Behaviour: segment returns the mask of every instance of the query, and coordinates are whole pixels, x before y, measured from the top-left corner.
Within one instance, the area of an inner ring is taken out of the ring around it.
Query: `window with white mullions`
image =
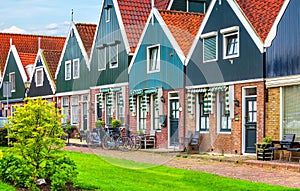
[[[238,55],[238,46],[239,44],[238,39],[238,35],[236,34],[234,34],[227,37],[227,45],[226,56]]]
[[[79,104],[78,96],[73,96],[72,95],[71,100],[72,113],[71,120],[72,124],[78,124],[78,114],[79,116],[78,112],[79,114],[78,109],[78,102]]]
[[[225,92],[221,91],[217,94],[219,94],[219,108],[220,124],[220,131],[231,131],[231,123],[230,114],[228,110],[226,109],[226,105]]]
[[[76,79],[80,77],[80,70],[79,59],[74,59],[73,62],[73,79]]]
[[[208,131],[209,129],[209,114],[205,112],[204,107],[204,102],[206,98],[207,100],[207,93],[199,93],[198,100],[199,100],[198,104],[199,102],[199,127],[201,131]]]
[[[160,47],[158,46],[150,46],[152,47],[147,47],[147,63],[148,73],[155,72],[159,72],[160,70]]]
[[[65,64],[65,80],[70,80],[71,78],[71,61],[66,61]]]
[[[152,130],[155,130],[160,129],[160,125],[159,122],[160,124],[159,108],[159,103],[158,94],[156,93],[157,94],[152,94],[152,121]]]
[[[248,115],[247,122],[253,122],[253,123],[257,121],[256,116],[257,111],[256,100],[254,102],[254,100],[252,101],[248,101]]]
[[[69,119],[69,98],[67,97],[63,97],[62,100],[62,105],[63,111],[62,109],[62,114],[65,115],[65,116],[62,121],[63,124],[66,124]]]
[[[9,81],[11,84],[11,92],[15,92],[16,91],[15,76],[15,72],[11,72],[13,73],[9,73]]]
[[[114,44],[116,45],[109,46],[109,58],[110,68],[117,68],[118,66],[118,44]]]
[[[98,71],[105,70],[106,68],[106,47],[102,47],[97,49],[98,51]]]
[[[138,129],[141,130],[146,130],[146,125],[147,109],[145,107],[145,103],[146,101],[144,96],[140,96],[138,97],[139,105],[139,111],[138,115],[139,125]]]
[[[36,71],[35,77],[36,87],[44,86],[43,85],[43,76],[44,78],[43,73],[43,68],[38,68]]]
[[[118,92],[117,95],[117,103],[116,101],[117,107],[117,117],[122,123],[123,125],[124,123],[124,101],[123,97],[122,92]]]

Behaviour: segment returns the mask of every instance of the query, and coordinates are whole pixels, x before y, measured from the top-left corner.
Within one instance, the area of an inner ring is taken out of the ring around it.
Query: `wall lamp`
[[[165,99],[162,95],[160,98],[160,101],[163,103],[165,103]]]
[[[234,105],[237,107],[241,106],[239,104],[239,100],[235,98],[233,101],[234,101]]]

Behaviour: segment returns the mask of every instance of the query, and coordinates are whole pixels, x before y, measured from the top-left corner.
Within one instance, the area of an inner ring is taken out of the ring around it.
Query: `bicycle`
[[[119,149],[122,151],[129,151],[133,150],[136,151],[140,149],[141,147],[141,140],[140,136],[137,135],[131,136],[129,134],[128,132],[126,136],[119,137],[118,144],[119,142]]]
[[[118,131],[116,132],[108,129],[106,132],[106,133],[103,137],[102,141],[102,145],[103,149],[108,150],[118,149],[119,148],[120,136],[120,131]]]

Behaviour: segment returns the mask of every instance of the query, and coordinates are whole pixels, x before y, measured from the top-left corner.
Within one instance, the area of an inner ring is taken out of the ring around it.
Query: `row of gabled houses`
[[[200,131],[200,151],[239,154],[256,152],[255,144],[267,136],[279,140],[283,134],[294,133],[297,140],[300,135],[300,41],[297,33],[300,28],[300,0],[267,0],[263,1],[251,0],[166,0],[162,1],[140,0],[102,0],[98,24],[72,23],[67,38],[29,35],[0,34],[1,46],[0,64],[2,75],[1,89],[2,115],[11,115],[15,105],[20,105],[26,95],[33,98],[41,96],[50,101],[55,101],[67,117],[61,122],[76,125],[79,130],[91,130],[96,120],[101,119],[108,125],[112,119],[120,119],[133,134],[139,131],[156,135],[156,147],[161,148],[180,147],[188,131]],[[11,96],[7,98],[3,96],[6,92],[4,82],[11,82]]]

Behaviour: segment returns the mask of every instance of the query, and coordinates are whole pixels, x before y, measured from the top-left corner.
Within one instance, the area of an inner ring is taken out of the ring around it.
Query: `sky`
[[[35,34],[57,36],[66,36],[69,29],[72,16],[72,8],[74,13],[73,17],[75,22],[88,23],[92,23],[97,24],[99,15],[101,0],[0,0],[0,32],[20,33],[25,34]]]

